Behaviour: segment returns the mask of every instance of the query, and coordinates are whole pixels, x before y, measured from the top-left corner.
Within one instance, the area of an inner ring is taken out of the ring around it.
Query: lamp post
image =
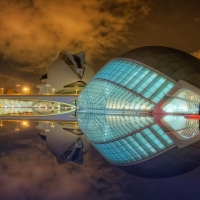
[[[21,86],[18,84],[16,85],[17,93],[18,95],[18,88]]]
[[[28,89],[26,88],[24,88],[24,89],[26,95]]]
[[[24,88],[25,94],[29,94],[30,88]]]
[[[75,88],[76,93],[74,94],[78,95],[78,89],[79,91],[78,86],[75,86],[76,90]]]
[[[29,127],[29,125],[28,121],[23,121],[22,123],[25,127]]]
[[[15,131],[19,131],[18,123],[18,119],[17,122],[17,128],[16,126]]]
[[[54,124],[53,121],[51,127],[54,127]]]
[[[55,88],[52,88],[52,92],[54,95]]]
[[[48,95],[48,88],[51,86],[48,84],[46,84],[47,92]]]
[[[48,125],[49,122],[46,122],[46,127],[45,132],[49,132]]]

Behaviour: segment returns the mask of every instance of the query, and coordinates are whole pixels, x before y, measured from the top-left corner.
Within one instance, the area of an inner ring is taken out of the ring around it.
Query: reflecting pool
[[[78,164],[84,164],[84,157],[91,148],[91,145],[110,163],[129,173],[142,177],[149,178],[166,178],[180,175],[196,169],[200,166],[200,148],[199,119],[188,116],[180,115],[148,115],[142,114],[138,115],[124,114],[101,114],[78,111],[74,112],[73,108],[72,111],[66,114],[52,115],[52,119],[36,117],[32,119],[27,112],[21,119],[19,115],[7,112],[7,115],[2,115],[0,119],[0,129],[5,132],[4,127],[9,125],[17,134],[22,129],[29,128],[30,123],[34,124],[37,136],[44,144],[54,158],[57,164],[64,164],[72,161]]]
[[[105,159],[112,164],[116,165],[133,174],[139,176],[151,178],[165,178],[182,174],[197,168],[200,164],[200,148],[199,119],[189,119],[183,115],[175,116],[170,115],[166,116],[158,115],[115,115],[101,114],[82,112],[77,112],[78,123],[80,128],[94,147],[98,150]]]

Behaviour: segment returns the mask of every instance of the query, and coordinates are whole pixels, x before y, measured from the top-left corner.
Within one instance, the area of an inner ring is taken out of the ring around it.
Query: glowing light
[[[17,90],[17,95],[18,93],[18,89],[20,86],[18,83],[16,86]]]
[[[29,127],[29,125],[27,121],[23,121],[22,123],[24,126]]]
[[[51,127],[54,127],[53,121]]]
[[[25,94],[29,94],[30,88],[25,87],[23,90],[25,91]]]

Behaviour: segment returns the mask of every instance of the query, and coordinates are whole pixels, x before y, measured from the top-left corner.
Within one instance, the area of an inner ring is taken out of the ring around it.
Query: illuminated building
[[[64,51],[60,51],[58,55],[56,60],[50,65],[45,75],[43,75],[41,79],[42,84],[37,86],[40,90],[38,95],[30,95],[30,88],[24,88],[24,94],[20,94],[16,91],[16,95],[2,95],[0,99],[0,115],[6,115],[10,114],[12,115],[27,116],[35,119],[36,116],[43,118],[49,116],[49,119],[54,115],[66,114],[70,112],[74,112],[76,108],[76,103],[78,95],[85,86],[88,81],[94,73],[90,67],[85,60],[85,53],[81,52],[73,55],[68,53]],[[20,86],[18,83],[16,86],[17,91]]]
[[[79,96],[78,105],[81,110],[102,110],[106,111],[110,110],[127,111],[129,110],[141,112],[156,113],[199,113],[200,91],[200,60],[184,52],[167,47],[153,46],[143,47],[131,50],[111,60],[93,77]]]
[[[78,53],[73,55],[68,53],[69,52],[61,51],[58,55],[57,59],[50,65],[46,73],[42,76],[41,80],[42,84],[37,86],[40,89],[39,94],[73,94],[78,95],[88,81],[94,74],[93,70],[91,68],[88,63],[85,62],[85,53],[83,52]]]
[[[108,162],[118,166],[124,170],[135,175],[147,178],[165,178],[183,174],[195,169],[200,166],[199,153],[200,155],[200,146],[199,121],[195,119],[191,120],[186,119],[184,116],[158,116],[156,120],[153,115],[129,115],[107,114],[101,114],[85,112],[78,112],[77,114],[79,126],[89,141],[100,153]]]
[[[200,60],[188,54],[181,51],[166,47],[154,46],[148,46],[131,50],[111,60],[92,78],[80,94],[78,98],[78,110],[77,114],[78,118],[79,126],[88,139],[99,152],[111,163],[131,171],[135,174],[144,177],[164,178],[181,174],[191,170],[200,165],[200,161],[198,161],[199,149],[199,120],[188,120],[184,118],[183,114],[199,114],[200,92]],[[168,118],[161,118],[165,114],[171,114]],[[179,118],[173,117],[172,114],[176,114]]]

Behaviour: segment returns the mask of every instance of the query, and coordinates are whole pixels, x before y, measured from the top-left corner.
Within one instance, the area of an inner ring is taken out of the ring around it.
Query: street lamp
[[[52,92],[54,95],[55,88],[52,88]]]
[[[48,89],[50,86],[48,83],[46,86],[47,90],[47,95],[48,93]]]
[[[24,88],[24,89],[26,95],[28,89],[26,88]]]
[[[74,94],[78,95],[78,89],[79,91],[78,86],[75,86],[75,89],[76,93]]]
[[[46,122],[46,127],[45,132],[49,132],[48,125],[49,122]]]
[[[22,124],[27,127],[29,127],[29,125],[28,121],[23,121]]]
[[[18,119],[17,122],[17,128],[16,126],[15,131],[19,131],[18,123]]]
[[[29,94],[30,88],[24,88],[25,94]]]
[[[17,95],[18,93],[18,89],[20,86],[18,83],[16,86],[17,90]]]

